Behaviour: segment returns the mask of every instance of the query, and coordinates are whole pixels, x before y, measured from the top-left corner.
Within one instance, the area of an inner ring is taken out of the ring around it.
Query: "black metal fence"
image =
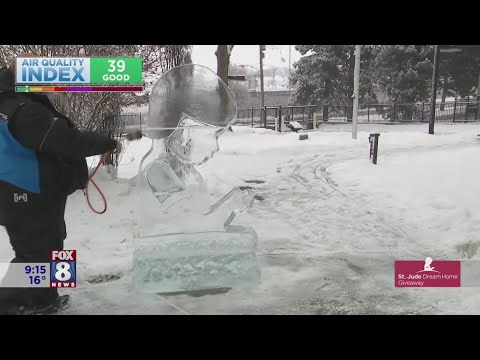
[[[140,113],[125,113],[118,115],[119,119],[117,119],[125,124],[124,128],[126,132],[130,132],[133,131],[138,130],[142,131],[146,126],[146,118]]]
[[[307,128],[312,126],[315,113],[317,123],[339,123],[352,121],[353,105],[309,105],[307,106],[286,106],[255,108],[254,107],[238,109],[236,125],[248,125],[252,127],[261,127],[274,128],[280,116],[284,124],[293,121],[297,121]],[[411,104],[359,104],[358,123],[415,123],[428,122],[430,118],[430,104],[426,102]],[[435,121],[444,122],[480,122],[480,102],[476,100],[457,100],[443,103],[436,103]]]
[[[285,125],[292,121],[297,121],[307,129],[312,127],[314,115],[316,119],[317,125],[321,123],[343,123],[352,121],[353,105],[309,105],[305,106],[284,106],[257,108],[238,108],[236,125],[244,125],[253,127],[274,128],[280,117]],[[430,118],[430,106],[428,102],[412,104],[359,104],[358,123],[427,123]],[[436,103],[435,122],[463,123],[470,122],[480,122],[480,100],[458,100],[442,103]],[[131,132],[137,130],[143,131],[146,126],[147,117],[139,113],[124,113],[116,116],[115,122],[121,122],[125,132]]]

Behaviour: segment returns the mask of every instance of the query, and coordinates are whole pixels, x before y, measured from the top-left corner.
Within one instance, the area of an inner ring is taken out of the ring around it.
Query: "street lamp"
[[[266,46],[267,45],[259,45],[259,57],[260,71],[261,93],[262,107],[263,109],[265,105],[264,92],[264,81],[263,64],[263,60],[265,56]],[[266,120],[266,116],[265,114],[265,118]]]
[[[429,134],[434,135],[434,128],[436,105],[436,100],[437,84],[439,60],[439,53],[455,53],[462,52],[462,49],[457,47],[454,45],[435,45],[434,52],[433,72],[432,79],[431,100],[431,104],[429,124]]]
[[[361,45],[356,45],[355,56],[354,80],[353,106],[352,127],[352,138],[357,140],[357,132],[358,116],[359,94],[360,67]]]

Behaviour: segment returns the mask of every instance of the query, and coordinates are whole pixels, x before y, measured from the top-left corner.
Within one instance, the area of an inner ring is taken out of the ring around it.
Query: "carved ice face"
[[[165,139],[165,145],[168,151],[174,154],[183,161],[195,165],[201,165],[210,159],[215,153],[219,151],[218,137],[227,129],[209,125],[196,120],[183,113],[182,118],[178,125],[177,129]]]

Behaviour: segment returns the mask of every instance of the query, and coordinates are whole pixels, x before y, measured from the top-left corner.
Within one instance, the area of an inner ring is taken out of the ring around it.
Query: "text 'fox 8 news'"
[[[50,263],[0,263],[0,287],[11,288],[76,288],[77,283],[76,262],[76,250],[52,250],[50,253]]]

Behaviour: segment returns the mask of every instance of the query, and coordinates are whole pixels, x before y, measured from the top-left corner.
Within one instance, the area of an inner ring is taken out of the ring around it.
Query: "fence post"
[[[267,127],[267,105],[265,105],[263,109],[263,113],[265,125],[265,130]]]
[[[422,104],[422,108],[421,121],[424,122],[424,113],[425,101],[423,101]]]
[[[278,131],[281,132],[283,131],[283,127],[282,114],[282,109],[281,105],[279,105],[278,110],[278,122],[279,126],[278,127]]]
[[[317,128],[316,121],[317,114],[315,111],[313,114],[313,121],[312,128],[315,129]]]
[[[397,103],[393,102],[393,116],[392,121],[395,121],[396,117],[396,104]]]
[[[480,107],[480,95],[478,95],[477,98],[477,110],[475,116],[475,120],[477,120],[478,122]]]
[[[455,96],[454,106],[453,121],[454,122],[455,122],[456,116],[457,100]]]
[[[367,106],[367,122],[369,123],[370,106],[369,104],[365,105]]]
[[[252,124],[252,129],[254,126],[254,108],[253,105],[251,110],[252,110],[251,116],[252,114],[251,118]]]

